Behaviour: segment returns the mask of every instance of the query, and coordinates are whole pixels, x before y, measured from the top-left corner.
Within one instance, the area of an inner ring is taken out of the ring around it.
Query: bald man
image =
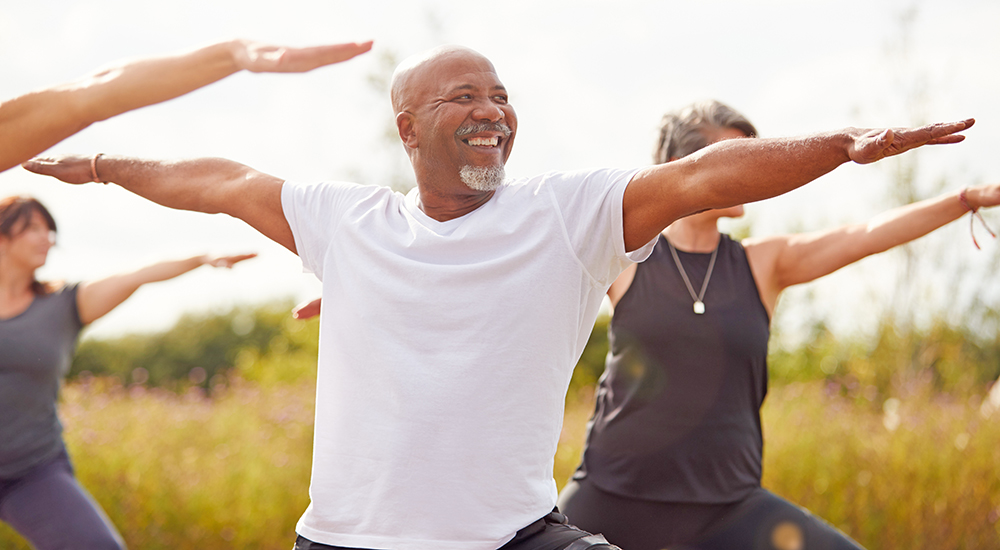
[[[644,168],[590,170],[511,179],[503,173],[517,130],[517,117],[493,65],[484,56],[463,47],[445,46],[406,61],[393,75],[392,98],[398,132],[416,175],[417,187],[405,196],[382,187],[330,182],[313,184],[291,183],[230,161],[212,158],[171,163],[103,155],[95,165],[101,178],[168,207],[234,215],[300,256],[305,267],[323,280],[323,300],[337,305],[322,312],[311,501],[297,528],[299,549],[352,548],[398,550],[517,550],[614,548],[600,537],[575,529],[554,509],[557,493],[551,470],[561,428],[565,392],[608,287],[630,263],[644,259],[658,233],[671,222],[693,212],[751,202],[789,191],[849,161],[867,163],[926,144],[958,142],[973,120],[900,130],[843,130],[794,139],[726,140],[676,162]],[[71,156],[31,161],[26,168],[73,184],[91,181],[91,157]]]

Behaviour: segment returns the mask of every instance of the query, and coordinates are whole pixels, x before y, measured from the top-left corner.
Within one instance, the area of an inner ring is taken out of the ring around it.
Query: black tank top
[[[596,409],[590,424],[582,463],[574,477],[590,481],[606,491],[635,498],[673,502],[724,503],[740,500],[760,485],[762,470],[762,437],[759,412],[767,390],[767,349],[770,319],[761,301],[742,245],[722,234],[716,261],[704,298],[705,313],[693,313],[693,300],[670,253],[666,239],[661,235],[649,259],[638,265],[633,282],[616,307],[609,329],[611,351],[597,393]],[[676,251],[695,291],[701,288],[711,255]]]

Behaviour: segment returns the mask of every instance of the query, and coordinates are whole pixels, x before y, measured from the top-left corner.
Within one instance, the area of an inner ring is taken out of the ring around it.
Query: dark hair
[[[38,200],[31,197],[19,196],[12,196],[0,200],[0,235],[9,238],[15,237],[25,230],[29,223],[33,212],[37,212],[42,216],[50,230],[54,233],[57,229],[55,220],[49,212]],[[54,285],[33,280],[31,287],[36,296],[46,294],[52,291]]]
[[[666,113],[662,119],[658,144],[654,152],[654,163],[659,164],[668,162],[672,159],[684,157],[710,144],[709,130],[734,129],[741,131],[748,137],[757,137],[757,130],[743,115],[723,103],[713,100],[707,100],[694,103],[679,110]]]

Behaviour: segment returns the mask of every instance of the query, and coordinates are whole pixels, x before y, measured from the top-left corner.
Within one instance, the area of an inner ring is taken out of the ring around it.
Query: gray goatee
[[[503,165],[499,166],[480,167],[472,166],[463,166],[460,170],[460,180],[471,189],[478,191],[492,191],[498,188],[505,180],[505,171]],[[507,138],[511,133],[509,126],[502,121],[492,123],[474,123],[459,128],[455,134],[460,137],[474,133],[492,131],[497,131]]]
[[[490,166],[486,167],[468,166],[463,166],[460,170],[460,180],[471,189],[478,191],[492,191],[498,188],[505,180],[505,171],[503,166]]]

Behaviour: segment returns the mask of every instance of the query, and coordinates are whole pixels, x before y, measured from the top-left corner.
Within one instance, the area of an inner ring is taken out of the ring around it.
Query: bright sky
[[[795,135],[850,126],[894,126],[977,117],[966,144],[924,150],[917,157],[917,183],[922,196],[979,183],[1000,179],[1000,107],[995,99],[1000,89],[1000,4],[994,0],[935,2],[836,0],[736,0],[715,2],[555,0],[493,4],[434,1],[370,0],[350,3],[337,0],[176,0],[169,2],[32,0],[0,0],[0,97],[6,98],[83,75],[113,60],[179,51],[233,36],[297,45],[375,39],[375,51],[345,64],[302,75],[238,75],[188,96],[100,123],[56,146],[51,152],[112,153],[158,158],[217,156],[230,158],[283,178],[299,180],[341,179],[386,184],[394,173],[407,173],[402,148],[385,138],[391,121],[386,90],[375,85],[397,60],[441,43],[460,43],[491,57],[518,113],[520,130],[507,173],[524,176],[553,169],[647,165],[661,113],[699,99],[717,98],[745,113],[765,136]],[[90,328],[89,335],[113,336],[124,332],[167,328],[184,312],[214,310],[286,297],[302,300],[318,294],[319,285],[293,255],[227,217],[175,212],[149,203],[113,186],[69,186],[16,169],[0,174],[0,195],[34,194],[52,210],[60,227],[59,242],[41,276],[53,279],[86,280],[185,255],[258,251],[261,256],[230,271],[202,269],[173,281],[144,287],[129,301]],[[864,221],[891,205],[887,187],[898,164],[889,162],[877,167],[845,166],[802,190],[747,208],[753,234],[822,229],[841,223]],[[899,255],[866,261],[786,296],[777,320],[827,317],[842,331],[868,327],[899,281]],[[1000,245],[991,240],[980,253],[971,246],[967,218],[941,231],[929,246],[935,262],[978,276],[971,287],[917,273],[905,276],[922,282],[923,303],[947,310],[958,298],[972,300],[971,288],[989,303],[1000,304],[1000,291],[981,275],[1000,261]]]

